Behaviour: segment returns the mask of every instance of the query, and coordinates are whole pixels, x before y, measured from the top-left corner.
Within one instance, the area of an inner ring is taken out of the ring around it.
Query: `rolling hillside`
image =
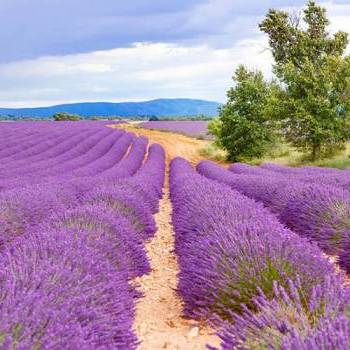
[[[0,108],[0,115],[11,115],[17,117],[49,117],[58,112],[64,112],[76,114],[86,117],[99,116],[114,116],[116,115],[124,117],[141,116],[191,116],[198,115],[215,116],[220,105],[219,103],[210,101],[189,99],[158,99],[150,101],[138,102],[112,103],[107,102],[85,103],[79,103],[59,105],[47,107],[29,108]]]

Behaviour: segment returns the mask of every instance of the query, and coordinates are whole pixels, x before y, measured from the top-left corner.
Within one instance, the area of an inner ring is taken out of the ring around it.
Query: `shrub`
[[[313,287],[310,300],[304,304],[300,298],[301,288],[297,280],[295,283],[288,281],[288,290],[275,283],[273,300],[268,298],[262,293],[254,300],[257,311],[254,313],[246,307],[243,315],[233,315],[234,322],[226,324],[220,335],[222,342],[222,350],[228,350],[235,349],[239,350],[254,349],[285,349],[289,350],[304,349],[346,349],[336,346],[327,346],[331,341],[334,345],[338,342],[342,344],[340,329],[333,329],[333,337],[329,340],[325,335],[325,325],[332,323],[338,323],[350,310],[350,306],[348,298],[349,294],[338,282],[329,278],[324,285],[320,285]],[[345,324],[349,324],[349,318]],[[327,343],[322,340],[327,339]]]
[[[287,280],[300,280],[303,303],[307,303],[311,295],[312,288],[318,284],[323,284],[327,276],[334,274],[333,267],[322,255],[318,248],[282,226],[274,216],[261,205],[224,185],[207,179],[195,173],[188,163],[181,159],[174,159],[171,165],[171,194],[173,205],[173,223],[175,231],[175,250],[179,257],[180,268],[178,289],[185,302],[185,314],[190,317],[207,318],[215,314],[224,319],[230,319],[232,312],[242,313],[245,304],[250,310],[255,308],[253,301],[261,289],[269,298],[273,298],[273,281],[277,281],[287,288]]]
[[[295,333],[285,338],[283,342],[283,349],[290,350],[330,350],[328,349],[346,350],[350,348],[350,319],[346,316],[342,315],[332,320],[325,319],[317,329],[306,337],[302,334]]]
[[[88,237],[82,230],[77,237],[69,231],[47,231],[34,235],[27,235],[21,243],[4,252],[0,258],[2,268],[0,282],[0,311],[2,316],[0,322],[0,348],[9,348],[38,349],[42,347],[66,349],[71,347],[102,349],[108,348],[129,349],[136,348],[136,338],[131,329],[134,312],[133,299],[135,295],[127,283],[125,274],[114,267],[97,250],[89,249]]]
[[[76,121],[80,120],[80,116],[73,114],[71,114],[63,112],[59,112],[53,115],[53,119],[56,121]]]
[[[261,202],[277,215],[282,222],[297,233],[305,237],[318,243],[320,247],[330,254],[339,254],[343,249],[344,245],[350,241],[350,196],[349,192],[334,186],[324,186],[313,183],[307,184],[281,176],[270,176],[269,174],[260,176],[252,175],[237,175],[214,164],[208,161],[204,161],[199,164],[197,168],[200,173],[210,178],[224,183],[246,195]]]
[[[141,199],[137,194],[126,190],[122,187],[106,185],[107,186],[102,186],[95,189],[86,195],[84,199],[85,203],[94,204],[104,204],[116,213],[121,215],[129,221],[140,238],[145,239],[152,237],[156,230],[155,222],[150,209]]]
[[[57,229],[68,229],[72,230],[72,236],[77,231],[83,231],[89,234],[89,246],[93,248],[97,249],[109,259],[113,265],[120,270],[128,273],[129,278],[134,278],[150,272],[150,265],[144,247],[143,241],[140,239],[130,223],[123,215],[112,210],[103,204],[97,205],[84,205],[64,212],[60,215],[56,215],[49,219],[48,225]]]

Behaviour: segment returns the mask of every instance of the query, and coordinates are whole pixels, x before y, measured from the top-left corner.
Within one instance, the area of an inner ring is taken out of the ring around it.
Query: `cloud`
[[[257,25],[269,7],[277,7],[301,9],[304,0],[244,0],[181,0],[170,2],[155,0],[151,2],[140,0],[131,0],[122,3],[114,0],[74,0],[2,0],[0,17],[2,24],[0,35],[0,44],[5,49],[0,56],[0,106],[48,105],[57,103],[104,100],[109,101],[140,100],[163,97],[188,97],[224,101],[227,88],[232,84],[231,77],[237,65],[241,63],[263,70],[267,76],[271,76],[271,58],[266,39],[258,30]],[[329,11],[332,32],[341,29],[350,32],[350,2],[338,0],[323,2]],[[15,16],[10,17],[16,9]]]
[[[60,55],[94,51],[129,46],[138,41],[157,41],[180,40],[185,36],[192,35],[192,33],[182,33],[180,28],[191,8],[202,0],[180,0],[174,1],[154,0],[150,1],[138,0],[121,1],[113,0],[1,0],[0,22],[2,28],[0,32],[0,47],[5,48],[0,55],[0,61],[10,61],[49,55]]]
[[[174,1],[154,0],[150,1],[140,0],[131,0],[125,1],[111,0],[1,0],[0,11],[1,30],[0,35],[0,45],[3,49],[0,56],[0,61],[5,62],[49,55],[61,55],[88,52],[130,46],[135,42],[161,42],[206,44],[231,48],[233,41],[245,38],[253,31],[257,30],[256,17],[263,16],[269,7],[276,6],[301,5],[305,0],[178,0]]]
[[[326,8],[328,12],[331,21],[330,28],[332,32],[335,32],[341,30],[345,31],[349,33],[350,31],[350,1],[343,1],[339,0],[335,2],[327,2],[323,4]]]
[[[270,58],[270,53],[263,48],[267,46],[261,36],[259,39],[242,40],[231,48],[217,49],[204,45],[190,47],[177,44],[157,43],[140,43],[128,48],[121,48],[84,54],[50,57],[44,57],[37,59],[0,65],[0,106],[45,105],[64,102],[106,100],[110,101],[127,100],[142,100],[163,97],[188,97],[222,101],[225,99],[225,92],[231,84],[231,75],[238,64],[244,63],[269,72]]]

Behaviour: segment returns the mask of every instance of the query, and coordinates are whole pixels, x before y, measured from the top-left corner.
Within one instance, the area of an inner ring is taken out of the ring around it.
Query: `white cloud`
[[[349,33],[350,31],[350,3],[346,4],[344,3],[340,4],[333,1],[331,2],[327,2],[323,4],[327,9],[329,16],[330,16],[331,24],[330,26],[331,32],[335,32],[341,30]]]
[[[130,47],[72,55],[43,57],[36,59],[4,64],[0,64],[0,106],[5,107],[49,105],[59,103],[86,101],[134,101],[166,97],[173,98],[177,97],[200,98],[220,101],[224,101],[227,88],[232,84],[231,77],[236,67],[242,63],[254,68],[263,70],[266,76],[271,76],[271,57],[265,37],[255,29],[261,19],[254,11],[241,14],[231,21],[227,19],[236,7],[241,11],[244,7],[245,1],[234,2],[230,0],[211,0],[198,7],[194,16],[184,24],[184,29],[199,28],[204,30],[209,21],[214,26],[218,26],[222,23],[221,32],[216,34],[208,33],[205,45],[193,41],[186,44],[154,43],[137,43]],[[344,30],[350,32],[350,3],[342,3],[338,1],[324,1],[331,19],[331,31]],[[232,39],[232,47],[213,45],[222,41],[227,43],[241,27],[252,29],[245,31],[246,39]],[[300,10],[301,6],[294,9]]]
[[[0,65],[0,107],[15,106],[44,105],[63,102],[109,100],[108,101],[140,100],[163,97],[187,97],[223,101],[227,89],[231,84],[231,76],[238,64],[244,63],[269,73],[270,57],[268,52],[263,50],[266,45],[262,37],[240,41],[230,49],[214,49],[208,46],[183,46],[176,44],[164,44],[138,43],[132,47],[74,55],[54,57],[44,57],[37,59]]]

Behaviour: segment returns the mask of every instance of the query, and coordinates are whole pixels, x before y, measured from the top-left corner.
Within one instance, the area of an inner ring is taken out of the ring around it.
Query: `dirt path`
[[[160,212],[155,215],[158,230],[154,238],[146,244],[147,253],[151,263],[152,271],[149,275],[144,276],[136,280],[145,296],[137,303],[134,327],[141,344],[138,350],[156,350],[160,349],[181,350],[196,350],[205,349],[207,344],[219,346],[220,342],[218,338],[210,328],[199,324],[192,320],[187,320],[182,317],[182,302],[176,292],[177,282],[178,264],[176,256],[173,251],[174,247],[174,232],[170,222],[172,209],[169,197],[168,176],[167,171],[165,188],[163,198],[160,203]],[[123,129],[134,132],[139,135],[147,136],[151,142],[158,142],[164,147],[167,157],[167,170],[171,159],[176,156],[181,156],[187,159],[193,164],[204,158],[199,155],[200,149],[205,146],[206,141],[197,140],[181,135],[164,132],[134,128],[129,125],[123,125]]]
[[[197,350],[206,348],[206,344],[219,345],[219,340],[208,327],[203,327],[194,321],[186,320],[181,317],[182,311],[182,303],[176,292],[178,267],[177,259],[173,252],[174,242],[174,234],[170,223],[171,217],[171,204],[169,198],[169,191],[166,187],[164,196],[160,204],[161,211],[155,216],[158,229],[155,238],[146,244],[147,253],[151,262],[152,272],[148,275],[144,276],[137,281],[141,285],[141,289],[145,296],[138,301],[134,326],[139,339],[141,340],[140,350],[172,349],[181,350]]]
[[[193,164],[197,163],[201,160],[205,159],[205,157],[201,156],[200,152],[210,141],[201,140],[174,133],[154,130],[149,130],[136,127],[131,124],[120,124],[116,127],[129,131],[133,132],[138,135],[142,135],[148,137],[151,142],[156,142],[160,144],[164,147],[167,157],[168,162],[175,157],[180,156],[186,159]]]

